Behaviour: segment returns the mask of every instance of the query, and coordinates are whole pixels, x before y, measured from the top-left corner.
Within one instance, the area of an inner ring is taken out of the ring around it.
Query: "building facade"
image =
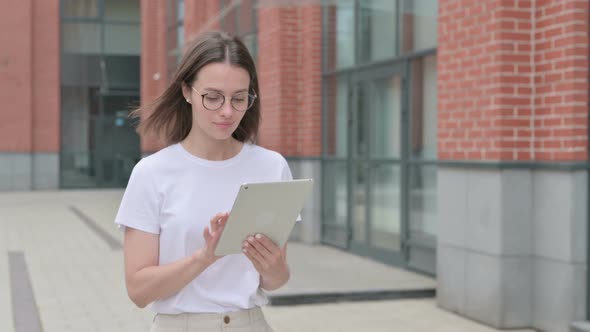
[[[0,34],[0,153],[0,190],[124,187],[133,165],[143,156],[163,147],[152,139],[138,137],[126,114],[139,103],[149,103],[165,89],[185,49],[201,32],[220,29],[241,37],[255,57],[259,73],[263,119],[258,143],[286,156],[296,177],[314,177],[318,184],[292,237],[303,242],[327,244],[390,264],[437,276],[437,301],[441,307],[498,328],[532,327],[546,331],[568,331],[570,322],[589,318],[587,270],[589,181],[588,129],[590,8],[587,0],[182,0],[13,0],[0,15],[1,31],[20,31]]]

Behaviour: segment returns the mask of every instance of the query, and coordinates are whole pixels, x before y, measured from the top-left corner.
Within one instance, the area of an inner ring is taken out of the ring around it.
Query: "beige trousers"
[[[151,327],[150,332],[210,332],[216,331],[247,332],[273,332],[272,328],[266,323],[262,310],[258,307],[251,309],[221,314],[209,313],[186,313],[175,315],[157,314]]]

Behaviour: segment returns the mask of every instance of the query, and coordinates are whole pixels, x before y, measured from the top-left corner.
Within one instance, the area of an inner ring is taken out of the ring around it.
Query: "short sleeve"
[[[123,197],[115,220],[115,224],[122,228],[128,227],[155,234],[160,234],[159,213],[159,199],[158,195],[149,166],[143,159],[134,167]]]

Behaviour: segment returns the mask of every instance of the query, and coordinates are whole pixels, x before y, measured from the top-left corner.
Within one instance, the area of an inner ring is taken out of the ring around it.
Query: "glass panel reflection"
[[[140,22],[140,7],[139,0],[104,0],[104,19],[108,21],[111,20],[121,21],[136,22]]]
[[[402,101],[401,81],[400,77],[395,76],[389,78],[376,80],[371,83],[370,103],[371,121],[371,146],[372,156],[378,158],[399,158],[401,155],[401,99]]]
[[[371,177],[371,241],[373,246],[390,250],[399,251],[401,247],[401,192],[400,169],[399,165],[385,164],[380,164],[372,167]]]
[[[426,241],[431,244],[435,243],[437,219],[438,212],[437,207],[437,169],[435,165],[427,165],[423,166],[418,166],[411,168],[410,175],[409,213],[410,221],[410,237],[417,240]]]
[[[101,28],[100,24],[88,23],[68,23],[64,22],[62,25],[62,32],[61,37],[62,49],[64,53],[89,54],[99,54],[101,50]]]
[[[327,5],[323,7],[323,12],[324,48],[325,52],[324,56],[325,70],[332,70],[339,68],[352,67],[355,63],[355,3],[353,0],[342,0]]]
[[[349,92],[348,84],[345,78],[330,77],[325,80],[326,88],[326,94],[325,94],[327,110],[326,109],[327,148],[326,155],[344,158],[348,155],[348,132]]]
[[[100,2],[97,0],[62,0],[62,9],[64,17],[79,18],[94,18],[98,16],[99,12],[98,3]]]
[[[396,55],[397,15],[397,1],[387,0],[372,0],[368,1],[359,1],[359,8],[360,18],[359,16],[360,60],[363,62],[368,62],[381,60],[392,57]]]
[[[367,239],[367,234],[366,230],[367,226],[367,206],[366,175],[366,168],[365,163],[359,162],[354,165],[353,181],[352,206],[353,211],[352,220],[353,240],[362,243],[366,243]]]
[[[324,191],[326,194],[324,198],[324,209],[326,218],[325,223],[335,224],[344,227],[346,226],[348,200],[347,177],[347,171],[348,167],[346,162],[327,162],[324,166]]]
[[[107,24],[104,26],[105,40],[104,54],[121,55],[139,55],[141,50],[140,41],[141,41],[140,34],[141,27],[136,24]]]
[[[410,102],[411,106],[411,128],[410,132],[411,150],[412,158],[437,159],[437,79],[436,56],[428,56],[426,57],[417,59],[412,62],[412,68],[411,85],[412,97]]]
[[[402,0],[403,13],[402,17],[403,33],[403,52],[417,51],[435,47],[437,46],[438,2],[438,0]]]

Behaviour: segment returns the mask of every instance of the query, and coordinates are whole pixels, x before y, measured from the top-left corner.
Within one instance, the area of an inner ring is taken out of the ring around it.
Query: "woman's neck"
[[[227,160],[237,155],[242,150],[243,143],[231,137],[225,140],[216,140],[209,138],[203,138],[197,137],[191,132],[184,140],[180,142],[185,149],[192,154],[200,158],[213,161]]]

